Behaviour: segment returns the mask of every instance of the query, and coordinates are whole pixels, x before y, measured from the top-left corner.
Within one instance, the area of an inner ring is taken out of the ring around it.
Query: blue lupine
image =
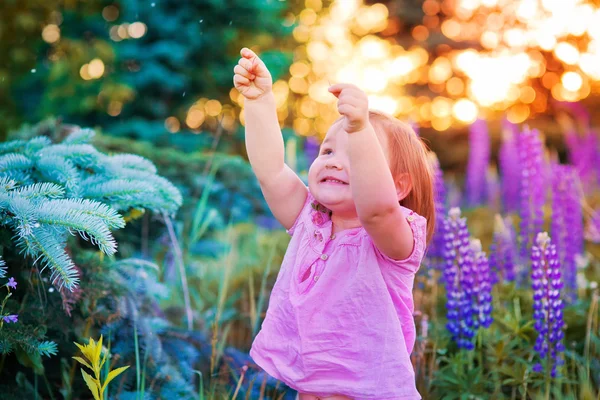
[[[499,150],[498,157],[501,180],[503,209],[506,212],[514,212],[518,210],[519,206],[519,193],[521,177],[519,162],[519,157],[517,149],[517,142],[518,128],[506,120],[503,124],[502,135],[502,142]]]
[[[520,254],[523,259],[526,259],[530,248],[535,239],[535,235],[542,230],[543,222],[543,209],[545,198],[544,166],[543,153],[543,145],[540,134],[537,130],[531,130],[527,128],[519,134],[518,147],[519,161],[521,169],[520,203],[519,212],[521,219],[519,236],[520,242]],[[524,277],[518,277],[522,280]]]
[[[564,335],[563,304],[561,297],[561,290],[563,286],[560,270],[560,265],[556,248],[547,233],[543,232],[537,235],[536,241],[531,250],[532,284],[533,294],[534,326],[538,334],[534,348],[541,361],[534,366],[534,371],[550,373],[552,377],[556,377],[557,367],[563,363],[560,353],[564,351],[563,339]]]
[[[469,152],[466,175],[466,197],[467,205],[472,206],[477,206],[483,204],[487,199],[488,189],[486,176],[490,160],[490,140],[487,126],[485,120],[479,119],[470,126],[469,133]]]
[[[453,208],[442,222],[445,242],[444,249],[444,282],[447,294],[447,328],[458,347],[470,350],[474,349],[473,338],[480,326],[488,327],[491,322],[491,283],[489,273],[489,265],[478,241],[471,243],[465,217],[460,216],[460,208]]]
[[[583,247],[583,218],[576,172],[572,166],[556,165],[553,167],[552,190],[552,213],[551,226],[552,234],[557,246],[563,279],[567,295],[570,300],[575,300],[577,285],[576,281],[577,269],[575,259],[576,255],[582,253]]]
[[[516,276],[517,256],[516,235],[510,219],[503,220],[500,215],[496,215],[493,239],[490,249],[489,263],[493,274],[492,283],[503,281],[507,281],[511,282],[515,280]]]
[[[486,255],[482,250],[481,243],[479,240],[471,240],[471,246],[474,256],[474,270],[473,272],[475,283],[473,290],[474,309],[477,313],[481,327],[489,328],[493,320],[491,316],[492,308],[492,296],[491,294],[493,282],[488,259]]]

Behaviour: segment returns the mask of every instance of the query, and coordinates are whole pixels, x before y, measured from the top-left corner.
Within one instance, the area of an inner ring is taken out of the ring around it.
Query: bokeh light
[[[512,122],[520,122],[548,109],[548,102],[553,99],[575,101],[587,96],[600,79],[600,9],[593,2],[584,0],[544,1],[521,0],[427,0],[422,3],[423,21],[404,31],[413,37],[413,43],[398,43],[393,35],[383,37],[389,30],[396,33],[400,28],[386,6],[380,3],[370,5],[360,0],[336,0],[326,6],[319,0],[307,1],[303,11],[285,17],[296,22],[293,35],[300,44],[294,53],[288,80],[275,82],[274,89],[281,124],[290,124],[300,135],[323,136],[331,123],[338,117],[335,98],[327,91],[329,84],[345,82],[355,84],[367,92],[371,106],[427,127],[442,131],[456,125],[470,124],[481,115],[490,118],[494,113],[505,114]],[[432,45],[427,41],[431,35],[442,35],[455,42],[466,42],[466,46]],[[480,43],[482,48],[476,49],[469,43]],[[237,97],[234,101],[243,106]]]

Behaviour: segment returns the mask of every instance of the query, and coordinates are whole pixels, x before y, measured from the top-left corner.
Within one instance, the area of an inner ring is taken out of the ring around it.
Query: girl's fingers
[[[338,111],[341,115],[345,115],[349,116],[356,111],[356,107],[353,106],[349,104],[343,104],[338,106]]]
[[[239,65],[245,69],[250,72],[252,72],[253,68],[253,62],[250,60],[243,58],[242,58],[238,61],[238,65]]]
[[[246,78],[250,79],[254,79],[255,77],[255,75],[251,73],[246,69],[240,65],[236,65],[234,68],[234,73],[241,75]]]
[[[358,87],[352,84],[347,84],[341,83],[339,84],[335,84],[331,86],[330,86],[328,90],[332,93],[337,96],[339,93],[345,90],[351,90],[356,89],[360,90]]]
[[[368,107],[368,102],[366,102],[363,98],[356,96],[351,95],[353,94],[348,94],[344,92],[338,96],[338,105],[348,104],[353,106],[356,107]]]
[[[245,47],[241,52],[243,57],[238,62],[242,67],[246,68],[249,72],[253,73],[258,76],[264,76],[262,77],[270,76],[268,69],[264,63],[255,53]]]
[[[249,59],[257,56],[253,51],[248,48],[245,47],[241,49],[240,53],[242,57]]]
[[[242,75],[236,74],[233,79],[235,85],[237,85],[246,86],[250,84],[250,80]]]

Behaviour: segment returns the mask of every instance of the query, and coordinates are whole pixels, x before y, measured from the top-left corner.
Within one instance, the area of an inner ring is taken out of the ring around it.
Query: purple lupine
[[[452,208],[442,222],[445,240],[444,251],[444,282],[447,294],[447,328],[458,347],[470,350],[474,349],[473,338],[477,330],[481,326],[487,327],[491,322],[491,283],[489,275],[489,266],[484,253],[480,251],[480,246],[471,243],[466,221],[459,208]]]
[[[483,204],[487,199],[487,181],[486,176],[490,160],[490,140],[486,122],[482,119],[478,119],[470,126],[469,133],[469,152],[466,176],[466,200],[468,206],[477,206]]]
[[[492,272],[492,279],[493,283],[504,281],[513,282],[516,277],[517,249],[515,232],[511,220],[507,219],[504,221],[500,215],[496,215],[495,220],[495,226],[492,243],[490,247],[490,252],[489,261]]]
[[[320,149],[320,145],[315,137],[311,136],[306,138],[304,144],[304,151],[306,155],[308,166],[310,166],[317,157]]]
[[[429,159],[432,169],[434,177],[434,194],[435,214],[441,218],[443,218],[446,214],[446,190],[444,182],[443,172],[440,167],[438,157],[433,153],[429,153]],[[435,225],[434,235],[427,251],[428,257],[437,258],[443,257],[444,247],[444,243],[443,224],[439,223]]]
[[[556,164],[553,168],[552,187],[552,208],[551,231],[557,247],[565,287],[569,299],[573,300],[576,295],[577,283],[576,284],[577,269],[575,259],[576,255],[582,253],[583,247],[583,218],[576,172],[572,166],[560,165]]]
[[[599,144],[596,135],[589,129],[586,133],[581,135],[574,131],[565,132],[565,142],[568,152],[568,158],[570,163],[575,166],[576,170],[586,192],[592,192],[600,182],[600,167],[598,163],[600,160],[600,150],[598,147]]]
[[[565,143],[568,150],[569,159],[570,163],[576,167],[581,180],[584,184],[583,188],[586,193],[593,190],[597,185],[600,186],[600,143],[598,140],[598,133],[590,130],[591,114],[581,103],[575,102],[557,102],[558,108],[566,108],[574,118],[578,125],[582,127],[586,130],[584,134],[578,135],[573,128],[565,133]]]
[[[504,212],[514,212],[518,210],[519,204],[519,187],[521,178],[520,174],[519,157],[517,149],[517,143],[518,127],[506,120],[503,122],[502,137],[502,141],[498,155],[501,179],[501,184],[503,207]]]
[[[528,254],[529,249],[534,242],[536,233],[542,231],[543,221],[543,209],[545,198],[544,166],[543,153],[543,143],[539,133],[536,129],[531,130],[527,127],[520,133],[517,147],[518,149],[521,178],[520,193],[520,203],[519,212],[521,219],[519,236],[520,246],[520,254],[522,259],[526,259]]]
[[[562,340],[564,336],[563,303],[561,296],[562,283],[558,255],[555,247],[547,233],[543,232],[537,235],[536,241],[531,250],[532,284],[533,294],[534,326],[538,333],[535,344],[534,349],[538,354],[541,361],[534,366],[534,371],[550,373],[552,377],[556,377],[556,368],[563,363],[560,354],[565,349]]]
[[[7,323],[17,323],[18,321],[18,315],[8,315],[2,317],[3,321]]]

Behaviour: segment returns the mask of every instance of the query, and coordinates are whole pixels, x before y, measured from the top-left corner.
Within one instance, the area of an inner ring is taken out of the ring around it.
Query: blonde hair
[[[376,130],[385,132],[388,139],[388,148],[391,172],[395,181],[403,174],[408,174],[412,188],[406,197],[400,201],[401,205],[408,208],[427,219],[427,243],[429,243],[434,233],[435,225],[434,182],[432,167],[428,159],[428,148],[421,139],[409,125],[388,114],[374,110],[369,110],[369,119]]]

